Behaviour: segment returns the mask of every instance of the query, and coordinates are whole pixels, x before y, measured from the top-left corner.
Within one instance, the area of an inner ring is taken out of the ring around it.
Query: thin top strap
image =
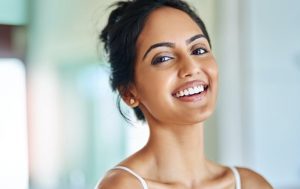
[[[113,168],[113,170],[120,169],[118,170],[123,170],[131,174],[139,180],[143,188],[144,189],[148,189],[148,187],[146,181],[140,176],[136,173],[130,169],[126,167],[122,166],[117,166]],[[235,182],[236,186],[235,189],[241,189],[241,180],[240,175],[238,171],[235,167],[229,167],[232,171],[235,178]]]
[[[240,175],[238,171],[235,167],[229,167],[232,171],[235,178],[236,187],[234,188],[238,189],[241,189],[241,180]]]
[[[123,170],[131,174],[137,178],[140,182],[143,188],[144,189],[148,189],[148,187],[146,181],[140,176],[136,173],[130,169],[126,167],[122,166],[117,166],[113,168],[113,170],[116,169]]]

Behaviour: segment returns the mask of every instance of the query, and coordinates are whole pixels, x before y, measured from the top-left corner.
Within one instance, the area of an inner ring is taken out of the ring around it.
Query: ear
[[[121,97],[125,103],[129,106],[133,108],[137,107],[139,104],[138,96],[137,95],[137,91],[134,85],[132,84],[128,85],[130,86],[126,86],[128,87],[122,86],[118,87],[118,90]]]

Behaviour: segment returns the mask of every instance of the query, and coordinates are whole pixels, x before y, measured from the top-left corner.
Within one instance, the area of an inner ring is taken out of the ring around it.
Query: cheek
[[[218,80],[218,66],[216,62],[214,62],[213,66],[210,71],[212,76],[215,78],[215,82],[219,81]]]
[[[207,65],[206,70],[208,76],[209,74],[209,76],[212,81],[212,82],[216,84],[218,80],[218,66],[214,58],[212,58],[212,59],[208,61],[206,65]]]
[[[159,95],[166,93],[167,88],[170,81],[170,78],[165,75],[167,74],[160,74],[160,72],[156,70],[151,70],[151,68],[147,69],[139,69],[139,72],[137,72],[136,77],[136,82],[138,93],[141,99],[141,100],[146,99],[148,100]]]
[[[162,108],[162,104],[167,104],[171,103],[172,99],[173,98],[171,94],[172,92],[172,88],[171,88],[174,84],[176,74],[167,72],[165,71],[161,72],[156,70],[147,69],[147,71],[143,70],[140,70],[139,74],[136,75],[136,84],[138,95],[140,102],[147,110],[149,112],[154,116],[155,116],[155,114],[160,112]]]
[[[208,76],[209,82],[211,85],[211,90],[213,95],[213,99],[216,99],[218,88],[218,66],[214,58],[213,58],[208,61],[207,61],[205,65],[206,65],[205,70],[206,75]]]
[[[211,84],[213,95],[214,103],[214,105],[217,97],[218,89],[218,66],[216,62],[214,60],[211,64],[211,65],[208,70],[208,74],[210,75],[210,80],[212,81],[210,81],[212,85]]]

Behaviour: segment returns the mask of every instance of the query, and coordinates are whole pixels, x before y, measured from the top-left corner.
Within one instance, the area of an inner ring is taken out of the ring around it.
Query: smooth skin
[[[229,168],[207,160],[204,153],[204,139],[203,122],[213,113],[216,101],[218,77],[218,68],[206,38],[201,35],[203,33],[196,23],[184,12],[170,7],[164,7],[156,10],[151,13],[137,41],[137,57],[135,67],[135,80],[128,92],[123,94],[124,101],[131,106],[139,106],[146,117],[150,130],[150,137],[145,147],[119,164],[130,168],[146,180],[149,189],[235,189],[235,182],[233,174]],[[121,170],[113,170],[108,172],[104,179],[98,184],[98,189],[142,189],[141,184],[133,175]],[[200,100],[183,101],[174,96],[174,92],[181,86],[191,81],[200,81],[209,84],[205,97]],[[261,176],[253,171],[245,168],[237,168],[241,176],[243,189],[253,188],[268,189],[273,187]],[[149,51],[150,47],[158,43],[164,43],[168,45],[159,45]],[[135,98],[135,103],[130,103],[131,98]]]

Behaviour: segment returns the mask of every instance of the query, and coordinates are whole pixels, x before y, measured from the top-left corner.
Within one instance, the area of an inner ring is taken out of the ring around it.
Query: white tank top
[[[123,170],[129,173],[138,179],[141,184],[143,189],[148,189],[148,187],[146,181],[140,176],[136,173],[130,169],[126,167],[122,166],[117,166],[112,169],[113,170],[117,170],[115,169],[122,170]],[[238,171],[235,167],[229,167],[232,171],[235,178],[235,189],[241,189],[241,180],[240,175]]]

